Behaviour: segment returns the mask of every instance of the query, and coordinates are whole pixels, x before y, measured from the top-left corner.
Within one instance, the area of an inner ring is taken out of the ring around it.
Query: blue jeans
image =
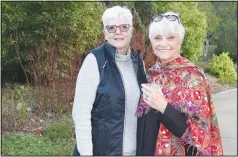
[[[75,145],[73,153],[73,156],[80,156],[80,152],[79,154],[76,143]]]

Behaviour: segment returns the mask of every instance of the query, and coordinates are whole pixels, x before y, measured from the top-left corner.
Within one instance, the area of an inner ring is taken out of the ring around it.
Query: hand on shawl
[[[168,103],[163,94],[161,90],[161,88],[157,89],[153,89],[155,88],[149,86],[145,84],[142,84],[142,89],[144,101],[151,107],[161,112],[162,113],[164,112],[167,106],[167,102]]]

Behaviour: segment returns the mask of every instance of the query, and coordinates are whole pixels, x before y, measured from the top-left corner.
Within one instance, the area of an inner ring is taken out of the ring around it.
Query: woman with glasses
[[[152,155],[165,156],[170,155],[187,156],[202,155],[206,156],[217,155],[223,155],[222,144],[221,138],[214,106],[213,105],[210,91],[210,87],[202,69],[193,64],[192,62],[180,55],[181,46],[184,39],[185,30],[177,14],[172,12],[168,12],[154,17],[152,22],[149,27],[149,36],[152,46],[154,54],[158,57],[155,64],[148,70],[148,84],[142,84],[142,88],[143,96],[140,101],[137,112],[139,119],[137,128],[138,132],[137,155]]]
[[[90,52],[85,59],[78,75],[76,86],[75,97],[72,114],[75,125],[75,131],[77,144],[75,152],[78,152],[82,155],[93,155],[97,156],[116,155],[136,155],[136,137],[137,119],[136,112],[140,97],[140,85],[146,81],[146,75],[144,69],[144,64],[137,51],[130,47],[130,43],[132,36],[132,13],[126,8],[116,6],[106,10],[102,16],[102,20],[104,27],[104,33],[106,41],[98,47],[90,51]]]

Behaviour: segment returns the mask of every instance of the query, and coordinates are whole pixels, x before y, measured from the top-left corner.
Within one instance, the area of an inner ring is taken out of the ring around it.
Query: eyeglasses
[[[114,25],[110,25],[106,26],[107,31],[110,33],[114,33],[118,30],[116,29],[119,28],[121,32],[127,32],[129,30],[130,26],[129,24],[123,24],[118,26]]]
[[[161,21],[164,17],[168,20],[171,21],[175,21],[177,18],[179,24],[180,22],[180,21],[178,17],[179,16],[173,15],[166,15],[160,14],[158,15],[153,17],[153,21],[156,22],[157,22]]]

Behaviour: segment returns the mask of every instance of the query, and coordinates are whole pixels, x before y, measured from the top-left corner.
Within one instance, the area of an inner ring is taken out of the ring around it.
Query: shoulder
[[[103,44],[99,46],[94,49],[93,49],[88,53],[91,53],[95,55],[96,56],[98,56],[102,54],[103,51],[104,53],[105,49],[105,45]]]
[[[195,66],[188,67],[188,68],[189,69],[185,70],[185,74],[182,76],[184,76],[183,79],[186,80],[187,84],[189,88],[208,88],[206,89],[210,88],[209,82],[208,79],[207,79],[205,74],[202,69],[195,65]]]
[[[205,79],[205,74],[202,68],[199,67],[186,58],[183,58],[183,64],[180,66],[182,67],[177,69],[181,72],[178,73],[182,73],[183,76],[189,76],[197,78],[195,79],[199,79],[201,80]]]
[[[89,53],[86,57],[84,61],[86,63],[92,63],[96,62],[96,58],[94,54],[93,53]]]
[[[80,71],[92,71],[90,70],[94,69],[98,68],[98,65],[96,57],[91,53],[89,53],[85,58],[82,65],[80,69]]]
[[[190,67],[189,68],[189,74],[196,79],[203,80],[205,80],[206,79],[205,74],[202,68],[199,67],[195,65],[194,65]]]
[[[106,52],[105,48],[105,44],[103,44],[99,46],[94,49],[93,48],[90,52],[89,50],[88,56],[90,54],[92,57],[93,55],[98,65],[99,66],[100,66],[105,63],[105,62],[107,59],[106,55],[105,54],[105,50]]]

